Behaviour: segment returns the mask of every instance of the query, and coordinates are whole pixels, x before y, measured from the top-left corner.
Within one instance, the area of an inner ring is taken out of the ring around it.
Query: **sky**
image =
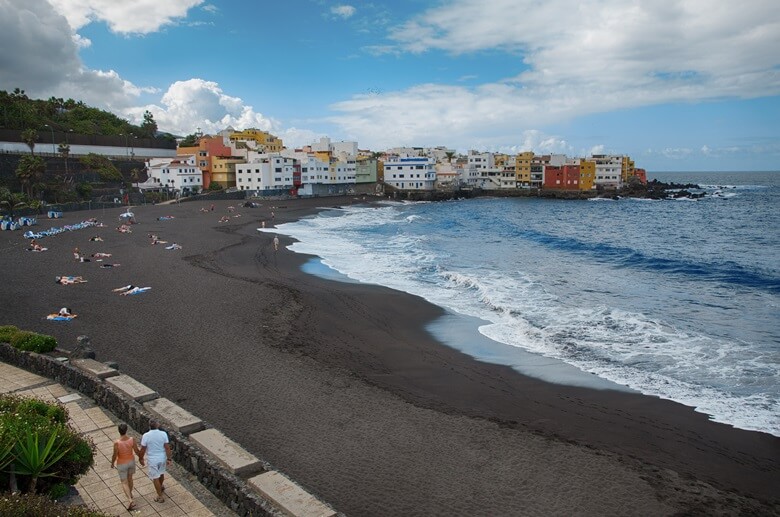
[[[23,89],[31,98],[75,98],[139,124],[146,109],[153,114],[160,130],[183,136],[195,132],[214,133],[227,127],[264,129],[281,138],[287,147],[301,147],[327,135],[334,141],[357,141],[360,148],[380,151],[399,146],[442,147],[465,151],[560,153],[574,157],[602,153],[628,155],[649,171],[780,170],[780,0],[378,0],[368,1],[286,0],[277,2],[253,0],[0,0],[0,90]]]

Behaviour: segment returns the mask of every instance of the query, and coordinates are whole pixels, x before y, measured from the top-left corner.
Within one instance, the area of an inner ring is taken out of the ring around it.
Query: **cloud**
[[[161,98],[160,105],[152,104],[144,106],[128,108],[122,111],[131,121],[139,122],[143,120],[143,113],[147,110],[153,114],[158,126],[163,130],[182,135],[193,133],[199,126],[204,133],[215,133],[229,126],[239,129],[250,127],[268,131],[275,130],[279,127],[279,123],[254,111],[253,107],[245,104],[240,98],[226,95],[217,83],[196,78],[183,81],[178,81],[172,84]]]
[[[343,19],[347,19],[353,16],[356,12],[356,8],[350,5],[339,5],[333,6],[330,10],[331,14],[335,16]]]
[[[113,32],[125,34],[146,34],[158,31],[162,27],[173,23],[177,20],[186,16],[190,8],[200,5],[205,0],[139,0],[127,1],[105,0],[49,0],[56,11],[66,17],[70,26],[75,31],[94,21],[106,23]]]
[[[374,56],[401,53],[445,52],[455,56],[466,53],[505,52],[507,56],[507,75],[503,80],[471,87],[436,84],[419,85],[370,99],[361,94],[333,105],[335,122],[351,135],[365,135],[377,145],[409,145],[414,142],[446,141],[461,147],[471,135],[484,135],[487,142],[533,127],[541,127],[568,121],[580,116],[664,103],[733,98],[753,98],[780,94],[780,20],[780,3],[773,0],[755,0],[749,9],[736,9],[724,0],[660,0],[656,2],[626,2],[622,0],[588,0],[573,8],[569,0],[456,0],[426,11],[389,30],[391,44],[363,48]]]
[[[57,83],[79,69],[80,65],[76,47],[71,36],[71,30],[65,18],[54,12],[44,0],[30,0],[25,2],[23,8],[10,0],[0,0],[0,48],[4,49],[0,54],[0,89],[11,90],[18,87],[30,93],[47,88],[52,82]]]

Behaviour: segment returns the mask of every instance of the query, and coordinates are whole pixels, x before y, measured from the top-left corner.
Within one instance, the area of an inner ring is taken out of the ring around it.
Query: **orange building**
[[[199,139],[197,146],[185,147],[179,147],[177,150],[177,155],[196,155],[196,164],[203,173],[203,190],[208,189],[212,179],[213,174],[214,158],[222,156],[231,156],[232,151],[230,147],[224,144],[223,137],[219,136],[204,136]]]
[[[544,178],[543,189],[570,190],[580,190],[580,165],[571,165],[567,164],[562,166],[553,166],[547,165],[544,169]]]
[[[642,184],[646,185],[647,183],[647,174],[645,169],[640,168],[636,168],[635,170],[634,168],[633,176],[639,179]]]

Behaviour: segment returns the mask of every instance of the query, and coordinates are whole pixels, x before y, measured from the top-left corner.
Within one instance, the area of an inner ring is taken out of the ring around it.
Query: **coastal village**
[[[398,191],[449,191],[460,189],[502,190],[533,189],[582,192],[594,192],[599,189],[615,190],[633,182],[647,183],[646,170],[637,167],[629,156],[604,154],[581,158],[571,158],[561,154],[539,155],[529,151],[511,155],[499,153],[471,151],[463,156],[445,147],[400,147],[381,152],[359,149],[357,141],[334,142],[325,137],[312,144],[296,149],[286,148],[278,137],[258,129],[235,130],[229,128],[215,135],[199,135],[195,146],[178,146],[175,157],[153,157],[146,162],[148,180],[137,185],[140,190],[157,190],[167,188],[186,195],[210,189],[216,183],[222,188],[268,194],[286,192],[301,196],[333,195],[353,192],[360,187],[376,185],[379,194],[383,185]]]
[[[618,192],[625,187],[640,187],[647,184],[647,171],[636,167],[632,157],[616,154],[596,154],[586,157],[570,157],[563,154],[537,154],[532,151],[510,154],[471,150],[462,154],[446,147],[398,147],[379,152],[363,149],[354,141],[333,141],[328,137],[298,148],[287,148],[279,137],[259,129],[236,130],[230,127],[216,134],[195,133],[186,137],[166,140],[123,134],[111,136],[85,135],[48,126],[50,131],[34,131],[34,141],[27,142],[17,130],[0,134],[0,155],[20,157],[32,153],[46,159],[45,169],[54,177],[70,177],[79,169],[87,171],[106,159],[120,168],[129,190],[153,198],[155,192],[166,197],[187,197],[209,191],[243,191],[246,196],[281,196],[308,197],[357,194],[431,196],[478,191],[516,195],[544,194],[563,197],[585,197]],[[1,167],[9,171],[18,170],[14,160]],[[17,174],[17,181],[23,181],[24,175]]]

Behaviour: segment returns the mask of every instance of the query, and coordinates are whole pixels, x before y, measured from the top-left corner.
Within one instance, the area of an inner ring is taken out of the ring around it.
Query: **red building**
[[[544,169],[544,176],[543,189],[573,190],[579,190],[580,172],[580,165],[564,165],[560,167],[547,165]]]
[[[646,171],[647,170],[638,168],[634,170],[634,176],[638,178],[641,182],[642,184],[646,185],[647,183],[647,176]]]

